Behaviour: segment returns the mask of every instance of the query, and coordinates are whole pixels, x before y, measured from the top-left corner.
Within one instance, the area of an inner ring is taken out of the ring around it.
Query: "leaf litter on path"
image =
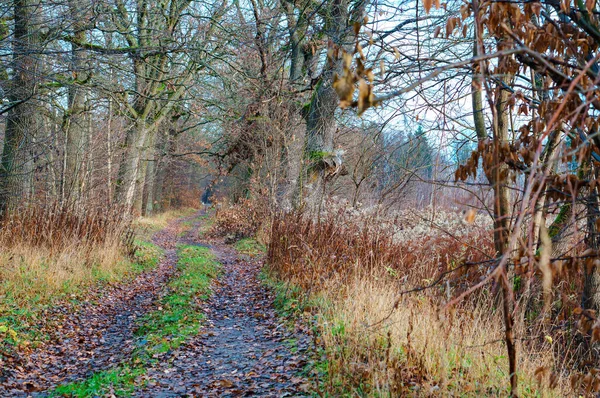
[[[262,262],[257,260],[240,258],[232,248],[218,243],[211,246],[217,258],[222,265],[224,274],[220,279],[215,281],[213,294],[203,306],[207,318],[204,330],[154,367],[149,369],[147,375],[149,382],[134,394],[138,397],[230,397],[253,396],[268,397],[307,396],[306,381],[296,376],[306,363],[303,354],[308,345],[308,337],[296,335],[282,325],[274,309],[272,293],[262,285],[258,277]],[[293,354],[288,343],[293,338],[296,342],[298,352]]]
[[[261,262],[255,259],[241,258],[232,247],[213,242],[212,249],[223,268],[223,277],[213,281],[213,295],[201,307],[207,318],[201,332],[172,352],[166,353],[135,382],[138,386],[133,395],[140,397],[225,397],[254,396],[267,397],[306,396],[307,382],[297,375],[306,362],[303,354],[308,345],[308,337],[302,333],[298,335],[283,326],[274,310],[272,293],[261,284],[258,278]],[[55,329],[48,343],[33,351],[11,359],[4,369],[4,378],[0,380],[0,397],[45,396],[44,392],[64,383],[83,379],[100,370],[112,368],[126,360],[136,347],[135,332],[137,319],[150,311],[157,310],[156,304],[166,284],[176,272],[177,255],[175,249],[179,243],[210,247],[199,242],[194,230],[179,238],[179,221],[154,235],[153,242],[165,249],[165,257],[155,269],[144,272],[132,281],[91,292],[91,297],[77,308],[57,307],[45,318],[54,320]],[[287,340],[296,342],[296,350],[293,354]]]
[[[47,330],[49,337],[48,341],[33,351],[18,351],[6,361],[0,373],[0,397],[43,396],[43,392],[51,389],[60,384],[83,379],[98,371],[115,367],[135,349],[134,333],[136,328],[136,319],[152,309],[164,286],[176,271],[177,257],[175,247],[180,223],[184,220],[176,220],[153,237],[153,242],[165,250],[165,255],[157,267],[142,273],[132,280],[90,290],[85,300],[77,305],[65,304],[51,309],[45,313],[40,327]]]

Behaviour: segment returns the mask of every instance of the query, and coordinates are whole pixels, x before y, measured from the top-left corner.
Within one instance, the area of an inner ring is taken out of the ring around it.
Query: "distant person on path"
[[[212,190],[210,186],[208,186],[202,195],[201,200],[203,204],[203,205],[207,206],[211,204],[212,204],[211,199],[212,194]]]

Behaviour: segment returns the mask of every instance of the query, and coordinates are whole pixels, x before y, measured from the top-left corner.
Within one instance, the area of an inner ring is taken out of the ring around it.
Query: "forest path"
[[[268,397],[305,397],[306,381],[296,376],[305,363],[304,354],[308,346],[308,336],[291,331],[282,324],[273,307],[274,296],[261,282],[259,278],[262,260],[238,254],[235,249],[220,242],[211,242],[209,246],[222,266],[223,275],[213,282],[213,293],[202,309],[207,317],[201,333],[182,345],[165,360],[148,370],[146,385],[134,394],[139,397],[241,397],[245,396]]]
[[[164,229],[155,234],[151,240],[165,250],[165,256],[157,266],[139,275],[132,280],[107,286],[98,286],[87,293],[84,301],[76,305],[66,304],[48,310],[41,321],[43,328],[50,329],[48,342],[31,352],[19,352],[0,371],[0,397],[13,397],[44,396],[45,392],[61,384],[83,379],[98,371],[114,367],[129,356],[135,348],[135,338],[136,320],[141,316],[156,309],[156,300],[163,292],[163,288],[176,272],[177,259],[176,246],[182,223],[189,222],[198,218],[199,213],[193,216],[173,221]],[[194,233],[190,230],[187,235]]]
[[[77,306],[66,305],[54,308],[46,314],[46,321],[55,328],[46,344],[13,360],[0,374],[0,397],[47,397],[56,386],[84,380],[100,371],[112,369],[131,360],[133,352],[141,344],[135,333],[141,316],[161,309],[158,303],[167,293],[166,284],[178,275],[177,244],[203,246],[211,249],[221,266],[221,276],[212,281],[212,296],[197,309],[206,316],[198,333],[173,350],[159,355],[135,381],[133,395],[139,397],[237,397],[246,396],[269,397],[306,397],[307,382],[297,375],[304,365],[309,336],[289,329],[275,313],[273,293],[260,281],[261,259],[243,255],[221,241],[206,241],[198,237],[198,232],[206,218],[198,214],[172,222],[167,228],[155,234],[152,240],[165,250],[165,256],[158,266],[141,274],[129,281],[95,289]],[[192,229],[181,235],[181,226],[183,222],[193,223]]]

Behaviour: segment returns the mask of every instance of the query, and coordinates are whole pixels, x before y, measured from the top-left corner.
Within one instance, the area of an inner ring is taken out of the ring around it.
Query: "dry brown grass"
[[[382,396],[508,396],[508,373],[500,314],[488,311],[494,303],[482,303],[472,310],[456,310],[452,315],[440,311],[439,303],[434,299],[422,296],[407,297],[401,300],[396,310],[392,310],[397,300],[396,285],[385,278],[363,278],[347,281],[342,285],[334,281],[318,293],[321,299],[318,308],[321,343],[329,366],[325,388],[331,395]],[[550,344],[546,343],[539,352],[533,353],[520,350],[521,390],[522,396],[564,396],[567,383],[563,378],[556,389],[539,388],[535,380],[535,370],[543,366],[551,367],[555,362]]]
[[[176,219],[193,215],[197,210],[193,208],[179,208],[177,209],[170,209],[155,215],[147,217],[139,217],[133,221],[133,226],[136,232],[136,236],[137,236],[143,239],[149,240],[154,233],[167,227],[170,222]]]
[[[130,258],[133,248],[133,234],[128,219],[123,217],[121,212],[114,210],[91,209],[84,212],[75,213],[69,209],[56,206],[33,207],[14,212],[0,223],[0,296],[5,301],[24,305],[29,301],[43,302],[60,293],[68,293],[75,289],[98,280],[115,280],[125,275],[131,267]]]
[[[100,243],[80,243],[66,246],[58,250],[51,248],[21,244],[1,248],[0,257],[0,297],[21,303],[27,302],[30,298],[43,302],[60,293],[70,293],[77,289],[95,282],[100,279],[110,281],[118,280],[128,273],[131,269],[130,259],[117,238]]]
[[[286,284],[301,287],[298,300],[305,303],[304,309],[316,317],[324,361],[321,389],[330,396],[509,396],[508,370],[501,315],[489,285],[449,312],[443,307],[450,296],[454,296],[480,279],[487,269],[485,261],[492,252],[490,236],[484,231],[476,230],[457,239],[448,236],[420,237],[414,241],[393,239],[398,226],[387,230],[376,218],[356,223],[340,213],[315,222],[296,215],[275,217],[268,259],[271,272]],[[554,340],[531,334],[530,324],[521,323],[517,337],[528,343],[519,346],[520,392],[522,396],[569,396],[568,372]],[[399,292],[431,284],[431,288],[399,296]],[[539,369],[545,369],[542,382],[538,384]],[[433,284],[444,272],[443,283]]]
[[[55,297],[71,294],[99,281],[116,281],[140,270],[133,265],[132,252],[137,245],[133,241],[134,234],[142,241],[148,241],[153,233],[166,227],[171,220],[193,214],[193,209],[170,210],[151,217],[138,218],[132,223],[117,209],[110,210],[92,209],[82,213],[75,213],[66,208],[55,206],[30,208],[14,213],[0,224],[0,301],[11,306],[20,305],[26,306],[32,300],[38,303],[45,303]]]

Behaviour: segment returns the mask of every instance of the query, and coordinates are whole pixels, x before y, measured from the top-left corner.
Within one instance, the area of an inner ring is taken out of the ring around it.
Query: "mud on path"
[[[153,309],[155,300],[162,294],[163,287],[176,271],[177,257],[175,248],[181,223],[199,217],[195,216],[175,221],[152,237],[153,242],[164,249],[166,254],[158,266],[139,275],[132,280],[114,285],[99,287],[88,293],[85,301],[76,307],[66,305],[53,308],[44,314],[44,318],[51,321],[54,328],[47,343],[29,353],[18,353],[14,358],[9,358],[5,367],[0,370],[0,397],[44,396],[43,392],[64,383],[83,379],[98,371],[114,367],[131,353],[135,347],[134,342],[134,334],[137,318]]]
[[[213,294],[205,304],[206,323],[200,334],[183,345],[155,367],[148,370],[146,385],[135,393],[136,397],[297,397],[308,396],[306,380],[297,376],[305,363],[304,355],[308,345],[308,337],[293,332],[280,323],[273,306],[273,296],[258,279],[262,261],[238,255],[235,250],[221,243],[213,242],[210,246],[223,268],[223,275],[213,283]]]

